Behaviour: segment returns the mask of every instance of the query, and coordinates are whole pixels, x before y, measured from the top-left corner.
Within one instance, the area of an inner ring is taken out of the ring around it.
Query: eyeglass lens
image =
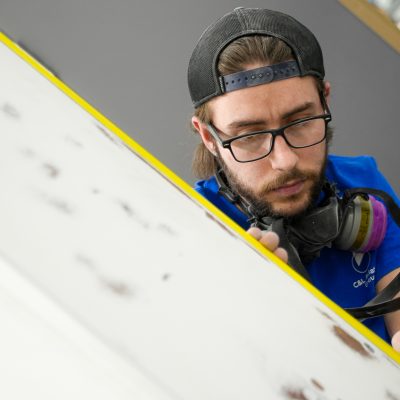
[[[289,145],[295,148],[309,147],[322,141],[325,136],[326,123],[324,117],[323,117],[305,121],[301,121],[284,129],[284,135]],[[273,135],[270,133],[254,133],[256,134],[238,138],[232,141],[230,145],[236,159],[240,161],[251,161],[266,156],[272,151],[273,141]]]

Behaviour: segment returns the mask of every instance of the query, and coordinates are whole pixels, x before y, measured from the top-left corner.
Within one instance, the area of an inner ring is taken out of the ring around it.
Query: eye
[[[306,127],[312,124],[312,120],[307,120],[309,121],[300,121],[294,126],[302,127]]]
[[[248,136],[244,137],[238,140],[241,140],[243,142],[250,142],[254,141],[257,137],[258,136]]]
[[[232,143],[235,143],[245,145],[259,145],[263,143],[267,137],[271,137],[270,136],[269,134],[261,133],[262,134],[257,134],[243,137],[239,138]]]

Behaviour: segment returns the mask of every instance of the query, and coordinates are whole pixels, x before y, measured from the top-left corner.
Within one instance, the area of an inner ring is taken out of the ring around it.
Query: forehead
[[[319,104],[319,95],[316,80],[312,77],[309,76],[305,77],[297,77],[271,83],[243,89],[231,92],[215,98],[210,101],[210,108],[212,121],[216,124],[225,124],[230,122],[233,118],[238,119],[259,118],[276,119],[298,106],[307,102]]]

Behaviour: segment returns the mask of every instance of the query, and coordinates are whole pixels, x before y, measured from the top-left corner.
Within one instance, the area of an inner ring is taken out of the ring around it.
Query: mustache
[[[310,179],[314,181],[319,178],[319,174],[309,171],[302,171],[296,168],[293,169],[293,170],[286,172],[279,176],[271,182],[270,182],[261,188],[260,193],[265,194],[269,192],[277,189],[285,185],[291,181],[302,181]]]

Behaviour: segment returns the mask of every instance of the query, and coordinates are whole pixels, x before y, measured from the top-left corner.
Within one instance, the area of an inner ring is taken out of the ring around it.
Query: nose
[[[273,169],[283,171],[287,171],[293,169],[297,164],[299,159],[298,155],[293,148],[290,147],[282,136],[276,136],[275,139],[274,147],[272,151],[269,155],[268,158],[270,162]]]

